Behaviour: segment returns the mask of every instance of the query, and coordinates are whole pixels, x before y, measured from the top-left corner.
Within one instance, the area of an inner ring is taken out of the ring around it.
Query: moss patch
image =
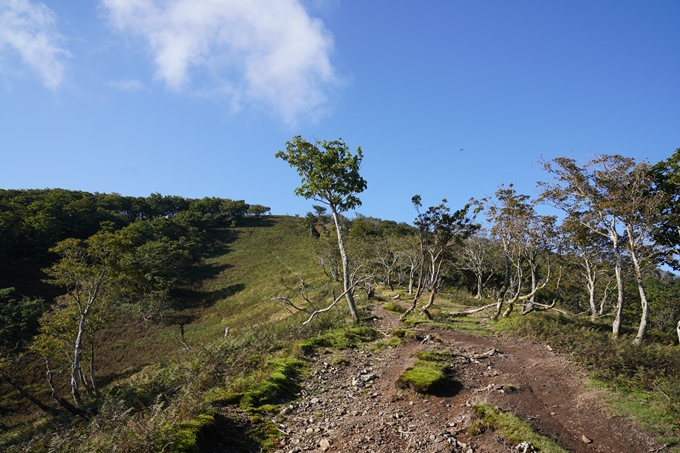
[[[364,326],[359,326],[331,331],[323,335],[311,339],[298,342],[297,345],[304,354],[310,354],[321,348],[344,349],[354,348],[364,343],[376,340],[381,335],[378,331],[370,327]]]
[[[241,408],[251,412],[270,412],[277,409],[276,405],[283,403],[293,398],[300,388],[297,381],[305,364],[301,361],[294,359],[271,359],[263,372],[240,378],[232,382],[230,387],[223,389],[212,389],[206,393],[204,401],[209,404],[220,405],[239,404]]]
[[[468,431],[469,434],[475,436],[481,434],[487,429],[494,429],[501,432],[503,436],[513,443],[518,444],[526,441],[543,453],[566,453],[568,452],[548,438],[537,433],[525,422],[519,419],[511,413],[502,411],[488,404],[479,404],[474,406],[475,412],[478,418],[473,424]]]
[[[435,363],[426,361],[418,360],[414,366],[407,368],[405,372],[398,378],[396,385],[400,388],[409,388],[418,393],[430,394],[442,387],[447,380],[445,370],[445,366]]]

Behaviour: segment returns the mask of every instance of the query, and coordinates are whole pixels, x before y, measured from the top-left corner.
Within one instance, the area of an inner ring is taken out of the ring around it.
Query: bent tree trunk
[[[504,254],[505,274],[504,281],[502,286],[497,297],[496,309],[494,314],[492,315],[491,319],[499,319],[503,306],[504,299],[507,291],[509,287],[510,265],[509,258],[507,251]]]
[[[336,229],[338,241],[338,245],[342,263],[343,275],[343,289],[345,292],[345,297],[349,307],[352,320],[356,322],[359,318],[359,314],[353,297],[353,290],[351,286],[349,264],[347,254],[345,249],[342,230],[339,220],[337,211],[332,208],[332,213]]]
[[[616,311],[616,316],[612,326],[612,334],[614,339],[618,338],[623,319],[624,297],[624,285],[622,273],[622,260],[619,241],[619,235],[612,226],[610,229],[610,237],[615,258],[615,272],[617,285],[618,295]]]
[[[649,307],[643,283],[642,271],[640,261],[636,252],[635,247],[632,228],[629,226],[627,227],[629,240],[630,254],[633,264],[636,277],[636,281],[640,297],[642,312],[638,332],[634,341],[634,345],[640,345],[644,336],[648,322],[649,314]]]

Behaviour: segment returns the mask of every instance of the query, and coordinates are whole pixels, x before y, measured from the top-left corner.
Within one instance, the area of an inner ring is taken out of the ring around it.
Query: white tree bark
[[[351,278],[348,259],[344,244],[342,229],[339,220],[338,214],[332,206],[332,213],[337,232],[338,244],[342,262],[343,274],[343,288],[353,321],[357,321],[359,319],[359,315],[353,296],[353,287],[350,281]]]

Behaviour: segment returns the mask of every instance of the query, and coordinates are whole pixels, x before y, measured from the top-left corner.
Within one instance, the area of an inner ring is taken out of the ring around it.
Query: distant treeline
[[[119,230],[137,221],[160,219],[172,219],[175,225],[202,230],[219,226],[231,225],[247,214],[262,215],[270,209],[260,205],[249,205],[245,201],[211,197],[192,199],[179,196],[170,196],[154,193],[146,197],[123,196],[116,193],[93,193],[60,189],[0,190],[0,261],[43,259],[48,254],[48,250],[61,240],[68,238],[85,239],[103,229],[109,231]]]

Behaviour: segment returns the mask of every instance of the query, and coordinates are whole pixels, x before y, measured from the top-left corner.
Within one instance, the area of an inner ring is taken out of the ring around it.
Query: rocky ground
[[[310,378],[304,383],[300,398],[284,408],[274,420],[285,435],[279,442],[277,453],[310,451],[325,452],[449,452],[460,453],[532,451],[529,445],[511,445],[500,433],[489,430],[477,436],[470,436],[467,431],[474,419],[473,404],[484,401],[511,412],[529,423],[537,431],[551,438],[569,452],[600,452],[633,453],[661,451],[650,435],[623,418],[613,418],[602,408],[599,392],[584,387],[582,375],[577,368],[552,351],[548,346],[501,336],[484,337],[454,331],[419,329],[417,339],[407,340],[399,347],[373,353],[369,347],[324,353],[314,356]],[[397,388],[395,383],[402,372],[416,361],[415,353],[422,349],[447,350],[454,354],[452,384],[438,394],[425,396]],[[386,334],[400,326],[397,316],[377,307],[375,326]]]

